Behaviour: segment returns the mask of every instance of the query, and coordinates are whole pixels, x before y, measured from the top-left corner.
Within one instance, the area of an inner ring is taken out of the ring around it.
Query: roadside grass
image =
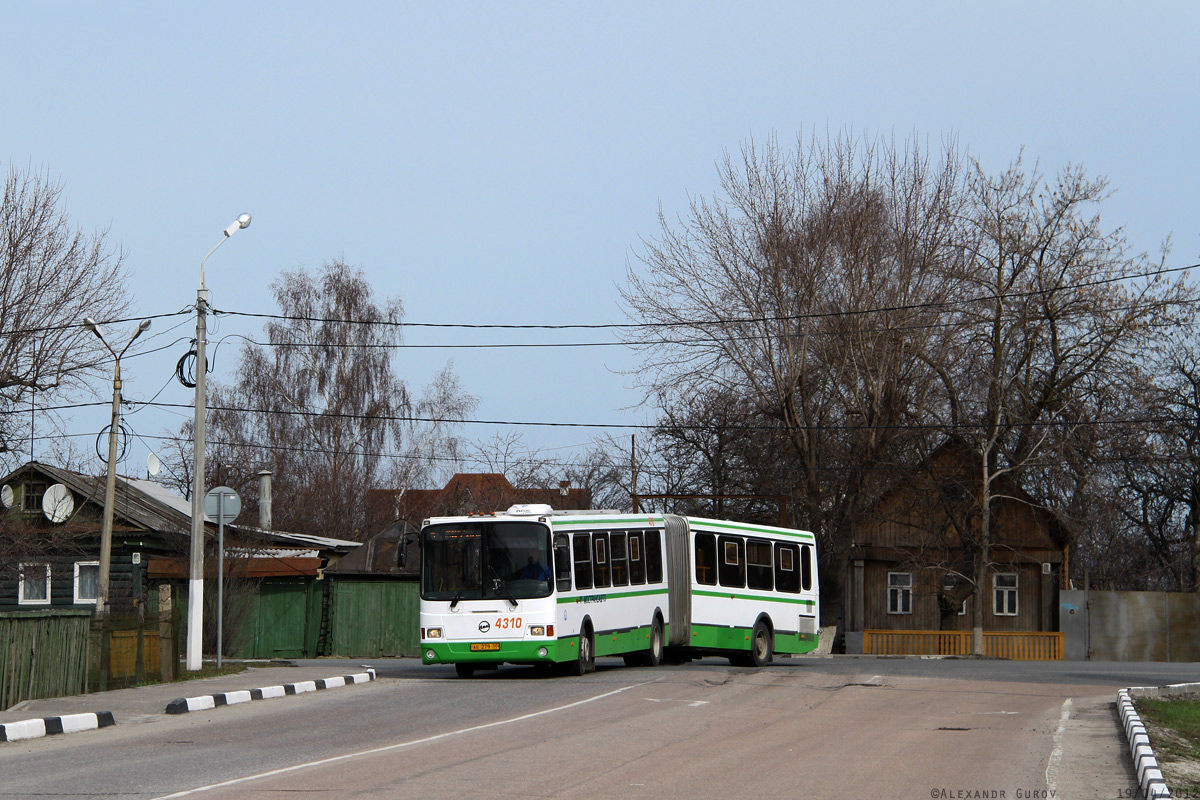
[[[1200,697],[1161,700],[1141,699],[1135,700],[1135,708],[1146,726],[1151,740],[1151,746],[1158,761],[1166,782],[1172,793],[1190,797],[1200,797]]]

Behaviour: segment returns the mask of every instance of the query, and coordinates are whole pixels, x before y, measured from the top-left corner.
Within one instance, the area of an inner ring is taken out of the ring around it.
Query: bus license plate
[[[494,643],[472,643],[470,646],[470,651],[474,652],[479,651],[498,651],[500,648],[500,643],[496,642]]]

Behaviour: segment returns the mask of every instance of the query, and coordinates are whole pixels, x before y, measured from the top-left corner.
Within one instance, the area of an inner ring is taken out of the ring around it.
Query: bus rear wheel
[[[754,626],[751,637],[750,661],[754,667],[762,667],[771,662],[773,649],[773,638],[769,629],[761,619]]]

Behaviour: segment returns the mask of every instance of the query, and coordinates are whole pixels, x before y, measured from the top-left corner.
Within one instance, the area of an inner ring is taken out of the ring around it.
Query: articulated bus
[[[426,519],[421,532],[420,636],[423,664],[454,664],[461,678],[504,663],[548,667],[558,663],[577,676],[594,671],[596,656],[622,656],[626,664],[655,666],[666,657],[679,662],[711,654],[726,657],[737,666],[764,666],[776,654],[808,653],[817,647],[819,599],[814,535],[806,531],[664,514],[628,514],[598,511],[554,511],[547,505],[520,505],[492,514]]]

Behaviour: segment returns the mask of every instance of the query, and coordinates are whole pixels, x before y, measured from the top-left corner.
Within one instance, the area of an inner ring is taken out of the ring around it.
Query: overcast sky
[[[85,231],[104,227],[127,250],[135,315],[177,312],[194,303],[201,259],[240,212],[254,221],[210,258],[205,275],[217,310],[275,312],[269,285],[280,273],[340,258],[364,270],[380,297],[402,297],[410,323],[593,324],[625,322],[618,293],[645,237],[657,235],[659,206],[670,219],[717,187],[716,160],[750,140],[775,135],[785,146],[812,130],[928,139],[934,146],[951,136],[994,171],[1021,153],[1051,172],[1072,161],[1110,179],[1116,194],[1103,208],[1108,226],[1125,226],[1133,247],[1153,253],[1173,233],[1172,267],[1200,262],[1197,208],[1200,6],[1193,3],[931,3],[669,2],[230,4],[41,2],[5,4],[0,160],[62,180],[65,209]],[[650,421],[626,371],[637,363],[623,346],[551,348],[412,348],[398,354],[397,369],[418,389],[450,358],[464,388],[480,398],[478,419],[609,425]],[[125,398],[188,405],[193,393],[171,380],[175,362],[188,349],[195,318],[157,319],[145,342],[164,351],[124,361]],[[464,332],[419,328],[406,332],[407,344],[612,343],[612,331]],[[475,439],[518,430],[527,446],[564,461],[596,434],[631,430],[471,425],[464,432]],[[177,429],[191,411],[145,408],[127,418],[137,435],[121,471],[143,475],[150,438]],[[71,420],[76,449],[90,453],[108,412],[102,408]],[[209,342],[261,332],[259,320],[228,316],[212,326]],[[238,338],[217,350],[217,380],[234,364]],[[115,339],[132,334],[133,323],[112,329]]]

